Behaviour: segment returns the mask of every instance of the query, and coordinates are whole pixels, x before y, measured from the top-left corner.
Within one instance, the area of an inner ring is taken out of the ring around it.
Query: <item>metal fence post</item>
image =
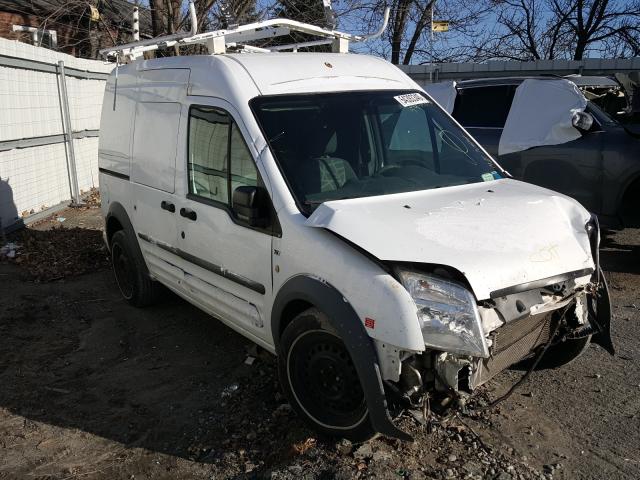
[[[58,63],[58,73],[62,105],[63,125],[64,133],[67,145],[67,160],[72,201],[72,205],[80,205],[80,200],[74,146],[73,142],[71,120],[69,105],[69,101],[66,83],[64,61],[60,60]]]
[[[133,11],[133,41],[138,41],[140,40],[139,27],[139,10],[138,6],[134,6]]]

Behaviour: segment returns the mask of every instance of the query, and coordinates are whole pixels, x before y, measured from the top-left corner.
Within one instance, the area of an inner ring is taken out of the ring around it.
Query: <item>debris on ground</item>
[[[369,459],[373,456],[373,452],[372,447],[370,443],[365,443],[359,447],[354,453],[354,457],[358,459],[365,459],[363,460]]]
[[[302,455],[306,453],[311,449],[316,447],[317,443],[317,439],[310,437],[301,442],[295,443],[292,446],[292,447],[295,454]]]
[[[347,439],[342,439],[336,443],[336,449],[337,453],[343,456],[348,455],[352,452],[353,448],[353,446],[352,442]]]
[[[20,276],[24,279],[39,282],[50,282],[104,269],[109,267],[109,256],[102,237],[104,222],[100,214],[100,195],[96,188],[84,194],[82,206],[69,208],[32,223],[22,229],[7,235],[9,242],[3,236],[0,246],[0,260],[22,266]]]
[[[83,197],[83,203],[81,208],[91,208],[100,207],[101,203],[100,197],[100,193],[98,189],[93,189],[86,193]]]
[[[10,242],[0,247],[0,259],[1,259],[5,258],[10,260],[14,258],[15,258],[17,250],[19,248],[17,244],[12,242]]]
[[[221,394],[221,398],[226,398],[231,396],[238,390],[239,386],[236,382],[224,388]]]
[[[2,248],[3,253],[8,246],[6,255],[0,254],[0,258],[3,258],[22,267],[23,278],[39,282],[50,282],[108,268],[109,264],[108,252],[104,244],[101,231],[78,228],[66,228],[60,226],[46,231],[42,231],[26,228],[12,234],[16,242],[8,244]],[[16,244],[20,244],[20,248],[16,249]]]

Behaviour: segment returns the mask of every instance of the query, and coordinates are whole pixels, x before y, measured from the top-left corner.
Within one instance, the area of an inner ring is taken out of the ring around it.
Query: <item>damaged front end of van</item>
[[[415,301],[417,315],[421,324],[426,349],[424,353],[410,356],[403,361],[398,381],[389,383],[390,389],[406,406],[419,406],[424,398],[437,392],[442,407],[454,400],[462,405],[474,390],[507,368],[525,360],[529,360],[528,368],[540,366],[557,367],[576,359],[591,341],[614,353],[610,335],[611,309],[606,281],[599,270],[592,271],[585,269],[492,292],[489,299],[477,302],[470,291],[454,280],[447,280],[437,275],[398,270],[398,276]]]
[[[374,430],[404,439],[385,419],[380,407],[385,399],[390,410],[423,406],[428,398],[432,405],[462,404],[477,388],[510,366],[533,357],[533,367],[560,366],[577,357],[591,341],[614,353],[609,333],[611,313],[607,287],[598,262],[599,231],[597,220],[575,200],[552,191],[515,180],[429,98],[416,91],[357,91],[257,97],[250,102],[268,145],[292,197],[284,207],[303,228],[281,238],[277,251],[305,251],[301,269],[338,292],[335,296],[354,311],[350,318],[343,312],[325,313],[344,329],[336,329],[357,368]],[[335,375],[313,391],[326,392],[327,403],[346,385],[341,375]],[[338,426],[312,418],[312,423],[336,435],[355,431],[358,425]],[[367,335],[376,354],[357,358]],[[300,294],[321,309],[325,297]],[[309,394],[309,409],[321,402]],[[290,358],[287,348],[280,349],[282,358]],[[356,385],[353,396],[362,399]],[[299,402],[303,416],[309,410]]]
[[[600,232],[597,220],[571,199],[537,187],[508,179],[488,183],[445,190],[363,199],[352,202],[329,202],[320,206],[308,220],[309,225],[325,228],[362,249],[380,262],[411,298],[424,342],[424,351],[409,351],[374,338],[380,362],[382,379],[390,406],[422,412],[427,399],[433,409],[464,405],[477,388],[510,366],[527,360],[527,369],[559,367],[578,357],[591,342],[614,354],[610,333],[611,310],[608,287],[599,265]],[[378,213],[358,218],[358,208]],[[372,232],[384,232],[380,220],[393,235]],[[403,328],[401,319],[395,328]]]

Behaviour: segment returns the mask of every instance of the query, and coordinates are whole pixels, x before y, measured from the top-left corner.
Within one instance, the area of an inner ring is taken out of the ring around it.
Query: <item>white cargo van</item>
[[[378,58],[346,53],[245,53],[231,53],[230,31],[199,36],[213,54],[143,60],[139,51],[153,49],[148,42],[124,47],[118,54],[134,60],[117,68],[107,82],[102,115],[99,160],[102,207],[116,279],[125,299],[140,307],[155,301],[160,283],[277,356],[282,387],[296,411],[319,431],[362,440],[377,432],[403,439],[411,438],[393,424],[391,412],[421,402],[427,395],[463,397],[510,365],[545,350],[540,365],[557,366],[572,360],[592,341],[612,351],[609,334],[610,309],[606,284],[598,266],[599,229],[594,218],[570,197],[514,180],[441,108],[398,68]],[[345,33],[325,31],[334,50],[344,51]],[[297,21],[268,27],[295,29]],[[189,35],[172,43],[196,42]]]

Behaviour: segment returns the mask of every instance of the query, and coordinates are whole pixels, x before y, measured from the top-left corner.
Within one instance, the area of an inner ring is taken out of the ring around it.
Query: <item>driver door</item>
[[[178,243],[180,251],[185,253],[183,264],[188,293],[197,304],[232,327],[255,339],[268,339],[267,326],[272,293],[271,258],[273,228],[269,224],[263,228],[253,227],[239,219],[232,205],[233,190],[241,185],[264,186],[255,161],[257,154],[248,138],[239,116],[230,104],[221,100],[207,99],[188,107],[187,152],[179,160],[185,169],[185,187],[178,206]]]

